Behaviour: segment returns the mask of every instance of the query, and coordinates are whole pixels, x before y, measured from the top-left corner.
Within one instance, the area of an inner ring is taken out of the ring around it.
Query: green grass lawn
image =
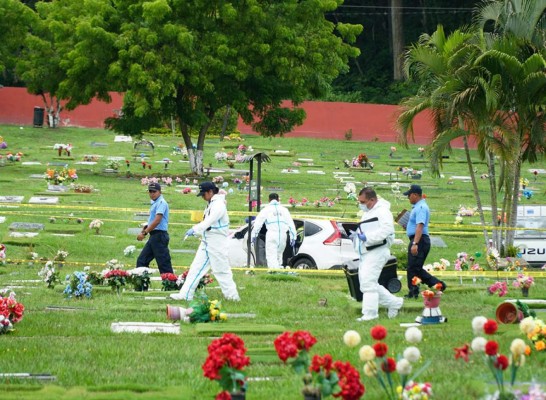
[[[105,262],[115,258],[131,269],[142,246],[127,229],[140,227],[139,214],[149,210],[148,194],[140,179],[152,176],[173,178],[174,184],[163,189],[171,208],[170,234],[173,263],[178,274],[190,264],[199,241],[192,239],[182,241],[183,234],[192,224],[192,212],[203,210],[204,202],[193,194],[181,194],[184,186],[176,184],[176,177],[184,180],[189,174],[189,165],[172,150],[181,140],[171,136],[152,136],[156,148],[147,160],[153,168],[144,170],[130,143],[114,142],[114,133],[101,130],[66,128],[55,130],[1,126],[0,134],[9,145],[0,154],[23,152],[21,162],[6,162],[0,169],[0,196],[25,196],[21,203],[0,203],[0,242],[6,245],[8,262],[0,268],[0,287],[13,286],[18,300],[26,306],[25,316],[12,333],[0,336],[0,373],[52,374],[55,381],[1,378],[0,399],[213,399],[220,386],[202,376],[201,366],[207,355],[207,345],[223,331],[240,330],[253,362],[246,370],[250,379],[247,399],[301,399],[302,381],[271,352],[276,334],[259,332],[264,326],[279,325],[288,330],[309,330],[318,340],[311,354],[330,354],[336,359],[348,361],[362,371],[357,349],[344,346],[342,338],[346,330],[358,330],[365,345],[373,343],[368,332],[373,323],[356,323],[360,306],[349,298],[346,278],[340,273],[302,272],[293,279],[276,278],[259,269],[255,275],[246,274],[244,268],[234,271],[242,302],[223,302],[226,313],[255,314],[254,318],[231,318],[211,331],[202,325],[182,325],[180,335],[158,334],[114,334],[109,328],[114,321],[167,322],[165,310],[168,300],[146,300],[146,296],[165,296],[156,280],[150,293],[138,293],[128,288],[118,296],[106,287],[94,287],[92,299],[65,300],[62,285],[47,289],[36,273],[61,249],[70,252],[60,276],[91,266],[93,270],[103,270]],[[271,163],[262,165],[263,200],[271,190],[280,193],[282,203],[307,198],[311,204],[322,197],[342,197],[331,207],[304,206],[291,209],[293,216],[326,217],[357,221],[357,203],[346,199],[344,184],[334,178],[334,172],[351,172],[358,189],[369,183],[391,203],[393,214],[411,207],[405,198],[397,198],[390,188],[396,176],[401,184],[421,183],[432,211],[431,234],[442,238],[448,247],[433,247],[427,262],[447,259],[452,265],[459,252],[486,253],[478,217],[465,217],[462,227],[453,225],[459,206],[474,207],[471,184],[457,177],[469,175],[462,150],[454,150],[444,162],[443,178],[433,178],[415,146],[399,149],[389,158],[391,143],[316,140],[305,138],[263,138],[245,135],[243,143],[271,155]],[[454,359],[454,348],[472,340],[471,319],[478,314],[494,319],[496,306],[503,300],[486,294],[486,288],[498,278],[493,275],[460,278],[452,273],[446,274],[449,287],[443,297],[441,308],[449,322],[421,327],[425,338],[419,345],[423,363],[431,363],[417,380],[431,382],[437,399],[477,399],[495,388],[493,377],[477,355],[468,363]],[[241,175],[214,159],[215,151],[234,151],[239,142],[221,142],[211,137],[206,143],[205,165],[227,170],[210,175],[223,177],[233,192],[227,196],[232,228],[242,224],[248,214],[247,193],[239,190],[233,180]],[[68,192],[60,194],[58,205],[29,204],[30,197],[50,195],[45,180],[35,176],[46,173],[47,164],[64,161],[77,170],[78,183],[95,187],[91,194]],[[408,301],[397,320],[388,320],[384,309],[379,322],[388,328],[389,356],[398,357],[407,345],[400,322],[411,322],[421,313],[422,301]],[[520,386],[533,380],[545,383],[546,352],[533,352],[517,375]],[[546,168],[545,162],[522,168],[522,175],[529,180],[534,196],[522,204],[546,204],[545,176],[539,174],[536,182],[530,168]],[[44,229],[34,238],[11,238],[8,227],[14,222],[44,223]],[[361,153],[367,153],[375,164],[374,173],[346,170],[343,161]],[[506,355],[513,338],[522,337],[517,325],[501,325],[495,337]],[[366,390],[365,398],[384,399],[378,382],[361,374]],[[128,169],[123,160],[118,174],[104,173],[108,157],[122,157],[130,161]],[[545,299],[546,280],[537,272],[536,285],[531,288],[531,297]],[[396,170],[401,167],[423,170],[421,180],[409,180]],[[72,157],[59,156],[52,146],[57,143],[72,143]],[[99,236],[87,226],[94,218],[104,221]],[[101,155],[96,165],[79,165],[86,155]],[[479,180],[483,204],[488,205],[487,182]],[[211,299],[222,297],[215,283],[206,290]],[[522,296],[511,285],[512,278],[508,278],[510,298]],[[130,245],[138,246],[134,255],[125,256],[123,250]],[[405,245],[391,248],[403,260]],[[167,156],[173,161],[166,171],[161,160]],[[484,164],[476,163],[478,175],[487,172]],[[280,172],[288,168],[298,169],[300,174]],[[235,164],[235,170],[248,169],[248,164]],[[39,260],[29,260],[30,251],[38,254]],[[276,150],[287,150],[289,155],[274,155]],[[404,239],[404,233],[398,228],[396,237]],[[539,317],[546,318],[545,310],[538,310]],[[325,171],[323,176],[308,171]],[[483,255],[476,260],[485,264]]]

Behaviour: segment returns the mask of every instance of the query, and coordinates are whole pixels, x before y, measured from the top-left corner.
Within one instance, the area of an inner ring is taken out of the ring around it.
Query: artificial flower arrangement
[[[6,259],[6,246],[4,244],[0,244],[0,263],[4,264]]]
[[[488,266],[491,270],[498,270],[498,267],[500,258],[500,254],[498,250],[494,247],[493,246],[491,241],[490,245],[488,249],[487,248],[486,262]]]
[[[116,160],[108,160],[106,163],[106,168],[109,169],[116,171],[119,170],[120,166],[120,162]]]
[[[365,153],[361,153],[357,156],[353,158],[350,162],[347,160],[344,162],[347,167],[355,167],[373,169],[375,165],[371,162],[370,162],[368,157]]]
[[[359,353],[360,360],[364,362],[364,372],[366,376],[376,378],[384,393],[385,397],[390,400],[401,399],[429,399],[433,397],[432,388],[431,383],[418,383],[414,381],[421,371],[425,369],[430,362],[428,362],[412,375],[413,365],[421,359],[421,354],[419,349],[414,346],[410,346],[405,349],[402,356],[397,360],[388,356],[389,347],[383,340],[387,337],[387,329],[381,325],[376,325],[370,329],[370,334],[375,343],[372,345],[365,345],[360,348]],[[422,338],[422,332],[416,327],[409,327],[405,333],[405,340],[411,344],[415,344],[421,342]],[[396,377],[395,372],[398,372],[398,380]]]
[[[91,185],[81,184],[71,184],[71,188],[77,193],[91,193],[94,189],[95,188]]]
[[[76,169],[72,169],[64,168],[58,172],[56,169],[52,169],[48,168],[44,176],[46,180],[49,184],[57,185],[61,185],[66,182],[73,182],[79,178],[76,172]]]
[[[221,152],[216,152],[214,156],[217,162],[221,162],[227,160],[228,158],[228,156],[226,152],[220,151]]]
[[[180,290],[182,286],[177,284],[178,277],[176,274],[172,273],[164,273],[159,276],[161,276],[162,284],[162,290],[165,291],[173,291]]]
[[[471,217],[477,215],[478,215],[478,213],[477,208],[468,207],[461,205],[460,204],[458,211],[457,210],[457,215],[463,217]]]
[[[534,278],[531,276],[526,275],[519,273],[518,274],[516,278],[513,282],[513,286],[516,288],[527,288],[527,289],[534,285]]]
[[[450,268],[451,264],[448,260],[442,258],[437,262],[430,264],[425,265],[424,264],[423,269],[427,271],[445,271],[449,266]]]
[[[15,292],[8,289],[0,290],[0,334],[7,333],[14,330],[14,325],[21,321],[23,319],[24,309],[24,304],[17,302]]]
[[[207,274],[203,275],[197,284],[196,290],[197,289],[204,289],[206,286],[214,281],[211,275],[207,273]],[[177,277],[177,279],[176,283],[179,288],[181,288],[186,280],[189,272],[189,270],[185,270],[184,272]]]
[[[225,333],[221,338],[213,340],[208,347],[208,355],[202,366],[205,377],[211,380],[215,380],[220,384],[222,391],[216,396],[215,400],[230,400],[233,394],[244,394],[247,388],[247,384],[244,369],[250,363],[250,359],[246,355],[247,350],[242,339],[236,335],[231,333]]]
[[[131,270],[127,271],[128,276],[127,280],[132,284],[135,291],[147,291],[151,285],[151,281],[150,276],[159,270],[146,267],[138,267]]]
[[[94,219],[90,222],[89,227],[91,229],[96,231],[94,232],[98,235],[100,232],[100,228],[102,227],[103,223],[103,221],[99,219]]]
[[[90,298],[92,294],[92,284],[88,281],[88,277],[87,273],[80,271],[76,271],[71,274],[66,276],[66,284],[65,288],[63,292],[67,298],[75,297],[80,299],[85,297]]]
[[[132,245],[128,245],[124,250],[124,256],[129,256],[133,255],[133,254],[136,250],[136,246]]]
[[[8,152],[6,155],[6,159],[11,162],[16,162],[20,161],[23,155],[23,153],[22,152],[18,152],[15,154],[11,153],[13,152]]]
[[[501,297],[505,296],[508,292],[507,283],[503,281],[497,281],[488,287],[488,293],[492,295],[496,294],[500,297]]]
[[[488,368],[492,373],[497,386],[497,393],[487,398],[491,399],[506,400],[517,399],[513,389],[518,369],[525,363],[526,343],[521,339],[517,338],[513,340],[510,346],[510,350],[511,356],[509,357],[499,352],[499,345],[497,341],[493,340],[488,340],[481,335],[493,335],[497,332],[498,326],[496,321],[479,316],[472,319],[472,328],[476,336],[472,341],[470,345],[466,344],[455,349],[455,358],[468,362],[470,354],[482,354],[484,361]],[[510,368],[509,380],[505,380],[504,375],[504,371]],[[510,388],[505,388],[505,382],[510,382]]]
[[[519,325],[521,332],[526,335],[528,339],[532,342],[535,350],[539,352],[546,351],[546,325],[542,320],[537,318],[533,316],[528,316],[521,321]]]
[[[128,272],[122,269],[123,265],[116,259],[112,259],[106,262],[106,269],[102,271],[102,277],[111,288],[119,294],[121,290],[121,288],[125,286],[129,278]]]
[[[47,261],[42,269],[38,272],[38,276],[40,276],[47,285],[48,288],[53,289],[57,283],[61,283],[58,270],[57,272],[52,261]]]
[[[219,322],[223,322],[227,320],[227,314],[221,312],[221,302],[217,300],[209,300],[208,296],[202,291],[196,293],[195,297],[189,304],[190,307],[186,310],[186,314],[189,318],[189,322],[194,323]]]
[[[285,363],[289,362],[296,373],[303,374],[304,387],[302,393],[306,395],[310,395],[326,397],[331,395],[347,400],[356,400],[361,398],[365,391],[364,385],[360,382],[360,376],[357,370],[348,362],[334,361],[329,353],[323,356],[314,355],[310,362],[309,350],[316,342],[316,338],[306,331],[297,331],[293,333],[284,332],[275,339],[274,345],[280,359]]]
[[[59,249],[53,259],[53,261],[62,262],[66,260],[69,255],[69,252],[64,250]]]
[[[390,149],[389,157],[393,157],[394,153],[398,150],[397,149],[395,146],[391,146]]]
[[[349,182],[347,183],[346,183],[343,190],[347,193],[347,199],[355,201],[357,200],[356,189],[356,187],[354,183],[353,182]]]

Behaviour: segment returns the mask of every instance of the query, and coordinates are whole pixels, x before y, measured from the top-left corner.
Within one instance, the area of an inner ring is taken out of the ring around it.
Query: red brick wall
[[[306,111],[307,117],[303,125],[297,127],[286,136],[291,137],[310,137],[336,139],[345,139],[345,132],[352,129],[352,140],[359,141],[365,141],[378,140],[382,142],[396,142],[396,132],[395,123],[398,107],[391,105],[361,104],[334,102],[306,102],[301,105]],[[33,125],[34,106],[44,107],[42,97],[29,95],[24,88],[17,88],[5,87],[0,89],[0,123],[19,125]],[[100,128],[104,126],[104,119],[115,114],[115,110],[122,109],[122,96],[117,93],[112,93],[112,103],[93,101],[89,105],[81,106],[72,111],[61,111],[61,126],[71,126]],[[432,135],[432,128],[427,115],[421,115],[415,120],[415,144],[426,144],[430,142]],[[251,128],[239,121],[238,127],[241,132],[247,134],[255,133]],[[452,144],[456,147],[461,147],[461,141],[456,141]],[[48,125],[44,120],[44,126]]]

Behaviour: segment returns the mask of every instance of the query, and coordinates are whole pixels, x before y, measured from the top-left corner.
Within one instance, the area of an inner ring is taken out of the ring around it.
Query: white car
[[[283,257],[283,265],[296,269],[317,269],[321,270],[332,269],[340,269],[344,265],[356,267],[355,262],[358,258],[358,254],[354,251],[352,241],[348,235],[350,230],[356,230],[357,223],[343,223],[332,220],[306,219],[294,219],[297,232],[297,238],[295,248],[295,256],[293,250],[289,245],[287,236],[287,245]],[[232,267],[247,266],[247,239],[248,224],[233,231],[230,235],[231,242],[229,248],[229,260]],[[259,235],[255,245],[251,245],[250,265],[266,265],[265,256],[265,231]]]

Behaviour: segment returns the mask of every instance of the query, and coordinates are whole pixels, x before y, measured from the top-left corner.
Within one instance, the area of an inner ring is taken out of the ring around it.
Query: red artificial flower
[[[292,339],[292,336],[290,332],[285,332],[280,335],[274,340],[274,345],[278,355],[280,359],[284,362],[289,358],[296,357],[298,353],[298,349],[296,345]]]
[[[485,346],[485,353],[490,356],[495,356],[498,352],[499,345],[498,344],[496,341],[488,341]]]
[[[331,372],[333,360],[331,355],[327,354],[323,357],[322,357],[318,355],[313,356],[309,370],[313,372],[320,373],[321,368],[325,370],[326,375],[327,375]]]
[[[178,278],[175,274],[171,273],[164,273],[160,276],[162,280],[176,281]]]
[[[378,340],[383,340],[387,335],[387,331],[385,327],[381,325],[375,325],[377,326],[372,327],[370,331],[370,333],[373,339]]]
[[[391,373],[395,371],[396,369],[396,363],[394,359],[389,357],[381,364],[381,367],[384,372]]]
[[[469,356],[471,353],[470,346],[467,344],[462,345],[464,346],[454,348],[455,354],[455,359],[463,358],[462,359],[466,362],[470,361],[469,360]]]
[[[415,286],[419,285],[422,281],[419,277],[416,276],[412,278],[412,285]]]
[[[218,394],[215,398],[215,400],[231,400],[232,398],[231,394],[227,391],[222,391],[222,392]]]
[[[494,320],[490,319],[484,324],[483,328],[485,333],[489,335],[496,333],[496,332],[498,328],[497,322]]]
[[[381,342],[377,342],[379,343],[375,343],[372,347],[375,351],[376,355],[376,357],[384,357],[388,350],[388,346],[385,343]]]
[[[297,331],[293,333],[292,337],[296,345],[299,350],[307,350],[307,351],[317,342],[316,338],[306,331]]]
[[[509,365],[509,361],[507,357],[505,355],[499,354],[501,355],[498,355],[494,363],[495,368],[496,368],[503,371],[507,369]]]
[[[337,372],[339,380],[338,384],[339,384],[341,391],[332,395],[334,397],[340,397],[344,400],[358,400],[365,394],[365,387],[361,382],[359,372],[348,362],[337,361],[332,365]]]

